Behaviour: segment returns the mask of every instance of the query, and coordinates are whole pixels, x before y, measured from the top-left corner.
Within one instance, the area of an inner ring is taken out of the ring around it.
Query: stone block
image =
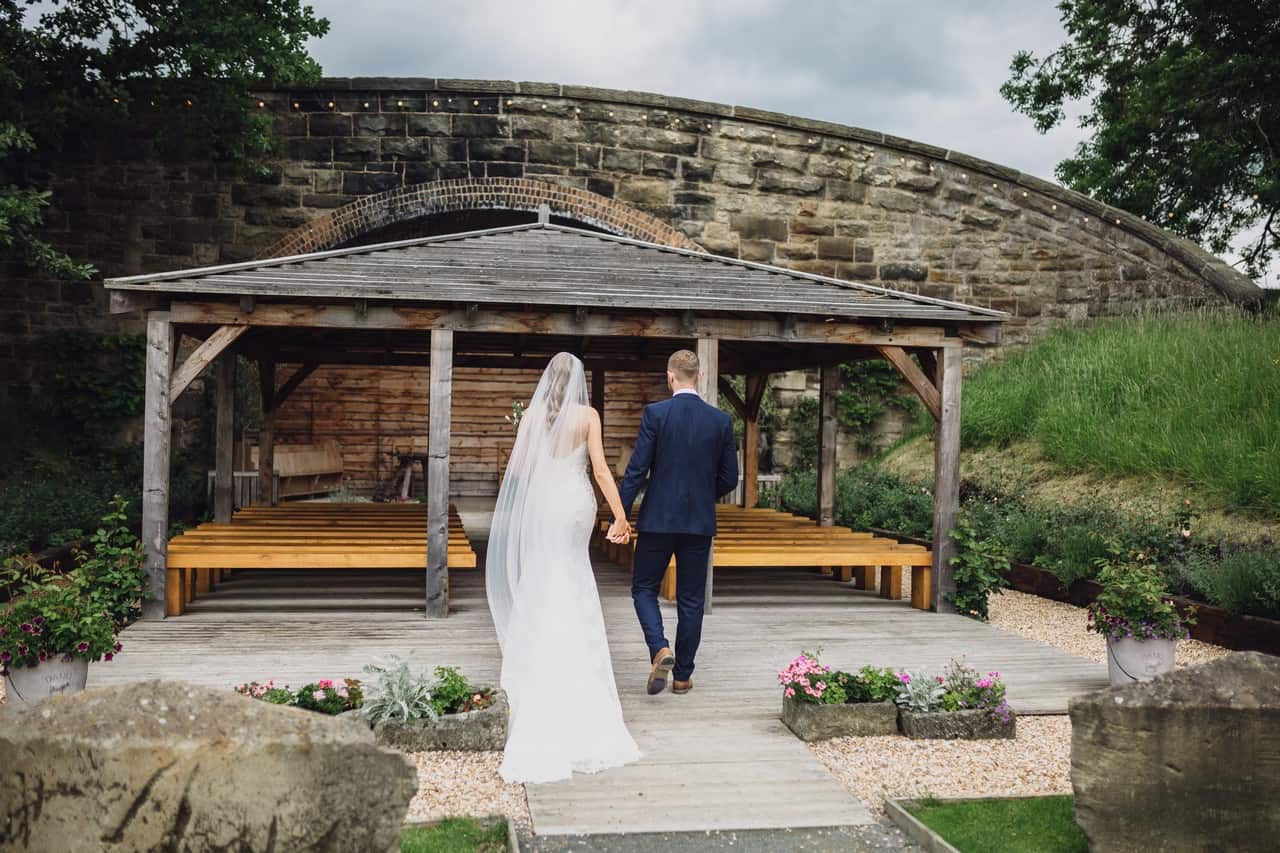
[[[679,163],[678,158],[673,155],[665,155],[649,153],[644,153],[642,165],[642,173],[646,175],[675,178]]]
[[[524,162],[525,158],[524,144],[507,139],[480,139],[474,138],[468,140],[467,145],[469,157],[474,161],[491,161]]]
[[[853,238],[847,237],[824,236],[817,239],[817,254],[819,258],[848,261],[854,259],[855,245]]]
[[[384,114],[363,114],[354,116],[354,133],[358,136],[403,136],[406,131],[406,116],[402,114],[382,113]]]
[[[248,206],[296,206],[300,205],[301,190],[291,187],[266,186],[250,184],[240,184],[232,186],[231,197],[233,203]]]
[[[400,186],[402,182],[401,176],[393,172],[344,172],[342,192],[349,195],[364,195],[386,191]]]
[[[859,204],[865,203],[867,198],[868,185],[858,181],[833,181],[828,182],[828,195],[833,201],[846,202],[853,202]]]
[[[27,710],[0,710],[0,848],[38,850],[388,850],[398,846],[400,827],[417,787],[417,770],[405,757],[376,745],[372,731],[347,721],[249,699],[226,689],[216,690],[177,682],[149,681],[56,697]]]
[[[604,148],[602,153],[601,168],[609,171],[620,172],[639,172],[642,164],[642,152],[613,148]]]
[[[547,118],[520,114],[510,117],[510,125],[513,138],[522,139],[531,139],[550,140],[554,139],[557,124],[554,120]]]
[[[715,173],[715,164],[703,161],[685,159],[680,162],[680,175],[683,180],[688,181],[704,182],[713,180]]]
[[[761,169],[757,176],[757,188],[763,192],[772,192],[796,195],[813,195],[821,192],[825,186],[824,179],[809,175],[792,175],[769,169]]]
[[[308,118],[310,137],[337,137],[352,136],[352,119],[350,115],[335,113],[313,113]]]
[[[383,160],[426,160],[431,158],[432,144],[430,139],[419,137],[402,137],[398,138],[385,138],[381,140],[381,155]]]
[[[901,263],[891,263],[881,264],[879,268],[879,278],[886,280],[899,280],[922,281],[926,279],[928,274],[928,267],[914,263],[905,262]]]
[[[509,127],[508,120],[504,117],[488,115],[468,115],[460,114],[452,116],[452,132],[454,136],[465,137],[490,138],[509,136]]]
[[[651,205],[667,205],[670,200],[669,184],[666,180],[645,178],[627,178],[618,185],[617,198],[622,201],[638,204]]]
[[[874,261],[874,257],[875,251],[873,246],[868,244],[859,244],[855,246],[854,260],[861,263],[869,263]]]
[[[602,157],[603,147],[598,145],[580,144],[577,147],[577,167],[595,170],[599,168]]]
[[[378,160],[380,156],[379,138],[338,138],[334,140],[334,159],[338,161],[353,162],[366,162]]]
[[[731,217],[730,227],[737,232],[742,239],[765,239],[780,242],[786,242],[788,235],[787,223],[785,219],[753,214],[736,214]]]
[[[407,132],[409,136],[447,137],[451,134],[450,116],[442,114],[408,114]]]
[[[1071,758],[1076,817],[1094,852],[1157,849],[1172,851],[1222,850],[1251,851],[1274,850],[1280,827],[1280,658],[1255,652],[1240,652],[1197,667],[1188,667],[1145,681],[1071,699],[1069,706],[1073,733]]]
[[[715,176],[719,182],[732,187],[749,187],[755,182],[755,171],[753,167],[735,164],[721,163],[716,167]]]
[[[530,163],[572,166],[577,165],[577,146],[571,143],[530,140],[528,144],[528,159]]]
[[[772,264],[774,260],[774,249],[776,244],[767,240],[740,240],[739,257],[744,260]]]
[[[897,176],[894,182],[895,186],[914,192],[925,193],[930,193],[937,189],[941,182],[939,178],[928,174],[910,174]]]
[[[898,708],[891,702],[871,702],[835,705],[807,703],[784,698],[781,720],[801,740],[809,742],[839,737],[890,736],[898,734]]]
[[[333,140],[328,138],[294,138],[288,140],[287,148],[290,159],[297,161],[333,161]]]
[[[988,230],[994,229],[1000,224],[1001,218],[998,216],[971,209],[966,209],[960,213],[959,219],[964,224]]]

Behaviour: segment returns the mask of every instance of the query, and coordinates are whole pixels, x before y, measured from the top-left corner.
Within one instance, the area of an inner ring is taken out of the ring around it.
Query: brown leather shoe
[[[678,694],[685,694],[689,692],[693,689],[693,684],[692,680],[681,681],[679,680],[673,680],[672,685],[673,693]]]
[[[661,693],[665,688],[671,672],[675,664],[675,658],[670,648],[664,646],[654,657],[647,684],[647,691],[649,695],[656,695]]]

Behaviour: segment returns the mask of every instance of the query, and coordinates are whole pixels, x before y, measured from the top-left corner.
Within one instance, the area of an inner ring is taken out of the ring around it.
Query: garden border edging
[[[1179,611],[1184,613],[1193,605],[1196,609],[1197,624],[1190,629],[1190,638],[1237,651],[1257,651],[1280,656],[1280,621],[1249,615],[1237,615],[1210,604],[1189,599],[1183,596],[1170,596]],[[1085,579],[1077,580],[1068,587],[1049,571],[1023,563],[1011,562],[1008,578],[1010,589],[1083,607],[1093,602],[1102,590],[1101,584]],[[894,538],[903,543],[916,544],[932,548],[932,541],[880,528],[869,528],[872,532]]]
[[[929,853],[961,853],[958,849],[949,843],[939,834],[919,820],[906,809],[905,804],[917,802],[917,798],[885,798],[884,805],[886,814],[900,830]],[[956,798],[960,799],[974,799],[972,798]]]

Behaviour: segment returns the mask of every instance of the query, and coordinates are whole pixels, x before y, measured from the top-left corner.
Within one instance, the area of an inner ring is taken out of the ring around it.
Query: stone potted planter
[[[480,687],[476,690],[492,696],[492,703],[480,710],[442,715],[435,719],[421,719],[409,721],[385,721],[372,726],[377,741],[380,745],[406,752],[439,751],[501,751],[506,745],[509,708],[505,691]]]
[[[925,712],[901,709],[899,717],[902,733],[912,739],[1012,739],[1016,737],[1016,716],[1010,708],[1000,715],[989,709],[968,709],[953,711],[937,711]]]
[[[1174,668],[1177,641],[1186,637],[1195,621],[1194,612],[1181,613],[1170,600],[1162,577],[1155,566],[1144,562],[1140,553],[1136,559],[1114,557],[1100,569],[1098,577],[1102,590],[1088,608],[1088,630],[1103,635],[1106,639],[1109,680],[1113,687],[1151,679]]]
[[[7,670],[5,677],[6,703],[17,706],[32,705],[51,696],[82,691],[86,688],[89,660],[73,657],[68,662],[63,655],[57,655],[33,666],[12,667]]]
[[[818,662],[816,655],[804,652],[778,673],[779,681],[783,688],[782,722],[798,737],[807,742],[840,737],[897,735],[897,709],[893,702],[895,678],[892,671],[865,667],[857,673],[834,671]]]
[[[410,669],[407,661],[391,655],[387,661],[365,667],[365,672],[375,677],[367,685],[363,709],[341,715],[371,727],[379,744],[406,752],[450,750],[475,751],[502,750],[506,744],[509,709],[507,696],[499,688],[473,685],[454,667],[436,667],[433,675]]]
[[[903,734],[914,739],[1009,739],[1016,737],[1016,715],[1005,700],[1006,688],[997,671],[984,675],[954,659],[941,677],[905,671],[897,673],[896,701],[900,709],[899,722]]]

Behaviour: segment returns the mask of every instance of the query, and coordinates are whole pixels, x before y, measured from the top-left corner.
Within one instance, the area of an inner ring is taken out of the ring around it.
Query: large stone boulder
[[[28,709],[0,709],[0,850],[212,850],[386,851],[399,848],[399,830],[417,786],[416,770],[402,755],[376,746],[372,732],[352,722],[245,698],[229,690],[214,690],[172,681],[149,681],[55,697]]]
[[[1073,729],[1071,760],[1076,819],[1087,836],[1091,851],[1225,851],[1274,850],[1280,834],[1280,658],[1254,652],[1236,653],[1208,664],[1161,675],[1150,681],[1112,688],[1071,700],[1069,708]]]

